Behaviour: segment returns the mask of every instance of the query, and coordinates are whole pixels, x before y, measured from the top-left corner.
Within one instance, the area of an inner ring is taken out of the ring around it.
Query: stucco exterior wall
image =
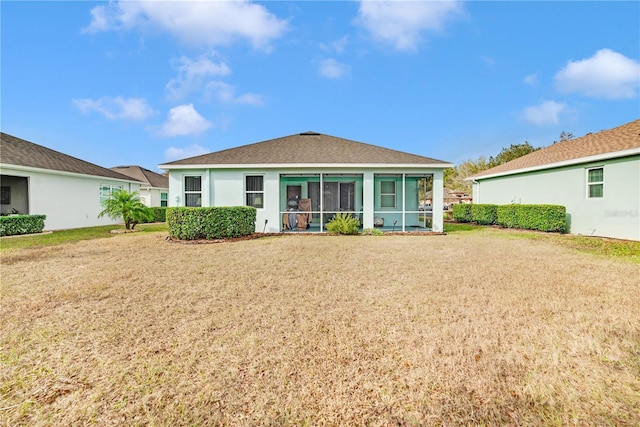
[[[141,188],[139,192],[140,200],[141,198],[142,203],[149,207],[161,207],[161,193],[169,193],[169,189],[149,188]]]
[[[45,222],[45,230],[54,230],[78,228],[121,223],[123,220],[113,220],[108,217],[97,218],[102,209],[100,203],[100,184],[121,185],[126,191],[139,191],[140,185],[114,179],[41,171],[31,171],[2,167],[2,175],[26,177],[28,181],[28,194],[14,194],[19,198],[28,197],[29,214],[43,214],[47,216]]]
[[[257,209],[256,232],[281,232],[282,186],[280,177],[283,173],[289,175],[298,174],[358,174],[362,176],[361,185],[359,179],[356,188],[357,199],[356,204],[362,203],[362,219],[364,228],[372,228],[373,224],[375,204],[375,174],[385,174],[409,172],[402,170],[362,170],[328,168],[316,169],[293,168],[274,171],[265,169],[174,169],[169,172],[169,207],[184,206],[184,176],[202,176],[202,206],[240,206],[245,205],[245,176],[250,175],[264,175],[264,208]],[[442,197],[443,174],[442,170],[412,170],[410,173],[434,174],[434,197]],[[442,208],[441,202],[438,210],[434,207],[432,227],[434,231],[443,231]],[[410,204],[405,201],[405,209],[417,210],[417,199]],[[418,191],[414,183],[405,188],[405,193]],[[402,192],[398,191],[398,200],[401,205],[404,196]],[[303,186],[303,198],[305,195],[305,186]]]
[[[640,240],[640,155],[623,158],[515,175],[478,180],[473,186],[473,203],[504,204],[555,204],[565,206],[567,210],[569,230],[571,234],[578,234],[636,240]],[[587,168],[604,167],[604,198],[587,198]]]

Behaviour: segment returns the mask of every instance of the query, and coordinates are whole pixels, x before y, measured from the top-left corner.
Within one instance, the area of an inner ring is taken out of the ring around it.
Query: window
[[[381,181],[381,208],[396,208],[396,181]]]
[[[264,208],[264,187],[263,176],[246,176],[246,205],[251,206],[255,208]]]
[[[347,211],[355,211],[355,182],[323,182],[323,210],[328,212]]]
[[[117,190],[121,190],[123,186],[119,185],[113,185],[101,184],[100,187],[100,194],[99,192],[100,204],[102,206],[104,206],[105,201],[109,199],[112,193],[113,192]]]
[[[168,205],[168,193],[160,193],[160,206],[163,207],[167,207]]]
[[[190,207],[201,207],[201,201],[202,197],[201,188],[201,176],[184,176],[184,187],[185,189],[184,194],[185,206]]]
[[[587,185],[588,189],[587,193],[589,198],[603,198],[604,192],[604,170],[603,166],[598,168],[588,169],[587,172]]]

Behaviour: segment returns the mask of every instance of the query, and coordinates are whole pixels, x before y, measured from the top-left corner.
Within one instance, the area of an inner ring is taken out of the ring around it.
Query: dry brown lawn
[[[285,236],[227,243],[194,245],[164,242],[165,233],[135,234],[42,248],[5,251],[1,256],[0,363],[0,425],[59,426],[88,425],[223,425],[238,426],[275,425],[367,426],[424,425],[640,425],[640,265],[575,252],[548,241],[528,241],[509,237],[508,230],[443,236]]]

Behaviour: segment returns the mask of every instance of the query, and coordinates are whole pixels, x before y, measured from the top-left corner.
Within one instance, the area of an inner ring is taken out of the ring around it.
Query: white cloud
[[[342,78],[350,72],[350,68],[348,65],[342,64],[338,62],[334,59],[324,59],[320,64],[320,74],[326,78],[337,79]]]
[[[218,81],[212,81],[207,84],[205,89],[208,95],[217,98],[221,103],[236,104],[241,104],[257,106],[263,105],[263,98],[259,95],[248,93],[237,96],[235,94],[235,87],[226,83]]]
[[[165,137],[169,137],[193,135],[197,135],[212,127],[212,123],[201,116],[195,109],[192,104],[186,104],[172,108],[169,112],[167,119],[158,131],[158,134]]]
[[[193,144],[186,147],[181,148],[175,147],[170,147],[165,151],[164,156],[167,161],[171,161],[175,160],[188,158],[208,153],[210,151],[205,148],[197,144]]]
[[[559,114],[566,111],[567,107],[564,103],[560,103],[553,101],[545,101],[538,105],[528,107],[523,110],[522,117],[529,122],[538,125],[557,124],[559,121]]]
[[[608,49],[603,49],[598,51],[590,58],[574,61],[569,61],[566,66],[557,73],[554,78],[556,87],[562,93],[576,93],[595,98],[615,99],[622,98],[633,98],[637,96],[637,91],[640,84],[640,63],[621,54]]]
[[[344,53],[349,42],[349,37],[346,35],[341,38],[333,41],[327,44],[323,43],[320,43],[320,48],[327,52]]]
[[[280,19],[266,9],[263,5],[255,4],[247,0],[233,1],[117,1],[94,7],[91,11],[92,21],[83,31],[87,33],[94,33],[103,31],[139,29],[144,31],[151,30],[165,31],[185,43],[196,45],[206,45],[210,46],[227,45],[237,40],[247,40],[256,48],[268,48],[270,42],[281,36],[288,26],[287,21]]]
[[[155,114],[152,108],[148,106],[144,98],[102,97],[102,98],[95,100],[87,98],[72,100],[73,104],[85,114],[92,112],[96,112],[102,115],[109,120],[128,120],[141,121]]]
[[[192,93],[200,91],[208,78],[214,77],[225,76],[231,74],[231,70],[224,62],[216,63],[210,59],[209,55],[203,55],[194,61],[184,55],[179,59],[178,76],[167,83],[166,89],[171,99],[181,99]]]
[[[398,50],[408,51],[415,50],[422,40],[422,33],[429,31],[434,32],[442,30],[446,22],[463,13],[462,2],[456,1],[375,1],[365,0],[360,2],[360,6],[356,23],[368,30],[374,39],[393,46]]]
[[[535,73],[533,74],[532,74],[525,76],[524,80],[523,80],[525,84],[533,86],[537,84],[538,82],[538,75],[539,74]]]

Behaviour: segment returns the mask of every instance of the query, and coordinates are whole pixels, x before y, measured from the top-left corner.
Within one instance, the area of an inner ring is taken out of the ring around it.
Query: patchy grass
[[[227,243],[193,245],[164,242],[165,233],[137,233],[113,238],[5,251],[0,255],[2,269],[0,298],[0,426],[132,425],[606,425],[640,425],[640,327],[638,266],[612,258],[591,256],[558,244],[554,239],[506,238],[500,229],[479,232],[432,236],[281,236]]]
[[[444,225],[444,231],[447,233],[465,232],[472,231],[480,231],[485,229],[486,227],[474,224],[465,223],[445,222]]]
[[[102,238],[108,238],[116,236],[111,234],[111,230],[116,230],[123,229],[124,225],[108,225],[103,226],[54,231],[50,233],[46,233],[34,235],[16,236],[11,236],[0,238],[0,251],[11,249],[42,247]],[[150,232],[167,231],[166,223],[155,223],[153,224],[137,224],[134,230],[140,230],[137,232]]]

